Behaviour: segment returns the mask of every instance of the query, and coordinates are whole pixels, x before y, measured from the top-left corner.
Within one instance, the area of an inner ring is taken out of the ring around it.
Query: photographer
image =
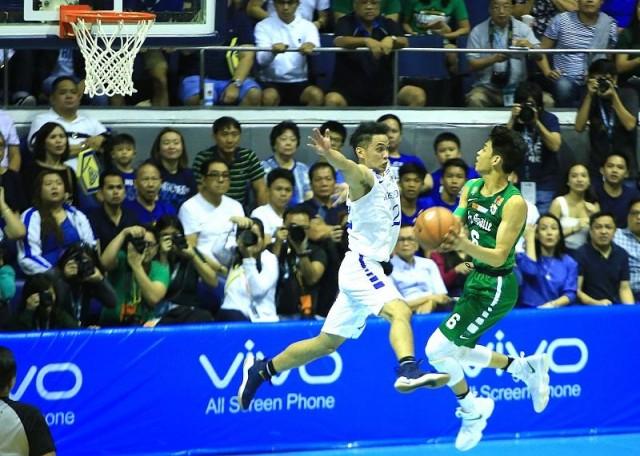
[[[528,186],[530,192],[535,194],[535,203],[540,213],[546,213],[557,190],[559,175],[558,153],[562,144],[559,121],[556,115],[544,110],[542,89],[536,83],[524,82],[517,87],[514,97],[515,101],[507,127],[519,133],[527,146],[523,164],[517,172],[523,193]]]
[[[170,273],[168,265],[163,264],[155,259],[158,252],[158,245],[154,233],[140,226],[134,226],[123,229],[105,249],[101,257],[102,264],[109,273],[109,280],[116,291],[117,301],[115,308],[111,309],[103,308],[100,320],[102,326],[123,326],[140,325],[154,317],[154,307],[164,299],[170,282]]]
[[[170,283],[166,295],[160,304],[156,306],[154,313],[159,320],[158,324],[168,324],[213,321],[211,312],[213,304],[210,299],[201,293],[201,285],[213,287],[218,286],[218,278],[214,269],[217,265],[212,266],[207,258],[195,247],[188,244],[184,234],[182,225],[176,216],[162,216],[156,223],[153,230],[159,246],[156,260],[170,268]]]
[[[577,113],[575,124],[575,130],[579,132],[584,131],[588,122],[590,143],[589,170],[593,180],[600,178],[599,170],[603,165],[606,157],[612,153],[623,155],[627,158],[631,177],[635,179],[638,169],[635,151],[636,145],[638,106],[631,102],[636,98],[624,96],[623,91],[617,88],[617,72],[615,64],[611,61],[606,59],[598,59],[589,66],[587,85],[587,92]]]
[[[89,244],[77,243],[70,247],[63,253],[55,267],[47,273],[54,281],[55,294],[60,308],[73,317],[81,327],[94,326],[98,324],[99,314],[92,313],[91,301],[96,300],[102,307],[115,308],[117,300],[116,294],[112,286],[106,279],[96,251]]]
[[[328,264],[328,257],[326,251],[318,244],[309,240],[309,231],[311,220],[308,210],[303,205],[298,205],[286,210],[284,216],[284,227],[277,231],[272,249],[273,253],[278,257],[279,275],[276,297],[278,315],[291,317],[300,316],[308,319],[317,313],[318,292]]]
[[[225,287],[225,297],[221,308],[216,315],[216,321],[237,321],[270,322],[278,321],[275,302],[276,286],[278,279],[278,261],[275,255],[264,248],[264,227],[260,219],[252,218],[252,224],[250,228],[239,230],[236,237],[237,247],[235,257],[228,275]]]
[[[54,288],[54,281],[44,273],[37,273],[27,278],[23,288],[21,305],[18,312],[9,326],[11,330],[22,331],[78,328],[79,324],[74,318],[59,306]]]

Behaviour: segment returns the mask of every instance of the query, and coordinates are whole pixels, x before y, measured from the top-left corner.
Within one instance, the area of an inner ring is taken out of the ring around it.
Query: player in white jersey
[[[328,129],[322,136],[318,129],[314,130],[310,145],[336,169],[342,172],[349,187],[349,220],[348,225],[349,249],[340,267],[339,276],[339,294],[328,315],[319,335],[292,344],[270,360],[255,360],[251,354],[246,357],[243,368],[243,380],[238,392],[238,398],[242,408],[247,409],[260,385],[277,373],[304,365],[320,357],[331,354],[349,338],[358,338],[364,329],[368,315],[379,315],[390,322],[390,343],[399,361],[394,387],[400,392],[410,392],[420,387],[435,388],[443,386],[449,379],[448,374],[421,371],[414,355],[413,335],[410,323],[411,311],[383,269],[382,262],[387,262],[398,238],[401,216],[399,190],[389,170],[387,126],[381,123],[367,122],[360,125],[349,139],[359,163],[351,161],[332,148]]]

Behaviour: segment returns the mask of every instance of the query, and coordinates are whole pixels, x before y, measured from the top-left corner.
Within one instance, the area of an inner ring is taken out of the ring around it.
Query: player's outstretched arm
[[[315,128],[309,138],[310,142],[308,145],[319,155],[324,157],[336,170],[340,170],[344,175],[345,181],[348,185],[351,199],[355,200],[367,193],[372,187],[374,183],[374,178],[371,172],[366,166],[358,164],[347,158],[340,152],[331,148],[331,143],[328,129],[322,134],[319,129]]]

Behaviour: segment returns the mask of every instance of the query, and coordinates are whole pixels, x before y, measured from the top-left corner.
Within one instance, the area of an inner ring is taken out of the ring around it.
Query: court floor
[[[609,435],[563,437],[509,440],[489,440],[481,442],[477,447],[466,453],[475,456],[622,456],[640,456],[640,434],[613,434]],[[399,456],[459,456],[464,454],[454,449],[452,442],[420,445],[356,448],[280,453],[289,456],[384,456],[388,455]]]

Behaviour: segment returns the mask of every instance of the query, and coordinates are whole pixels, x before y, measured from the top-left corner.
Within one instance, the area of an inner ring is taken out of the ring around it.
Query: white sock
[[[475,408],[475,401],[476,397],[473,391],[469,391],[469,393],[462,399],[458,399],[458,401],[460,405],[463,410],[464,411],[468,413],[475,413],[476,409]]]

